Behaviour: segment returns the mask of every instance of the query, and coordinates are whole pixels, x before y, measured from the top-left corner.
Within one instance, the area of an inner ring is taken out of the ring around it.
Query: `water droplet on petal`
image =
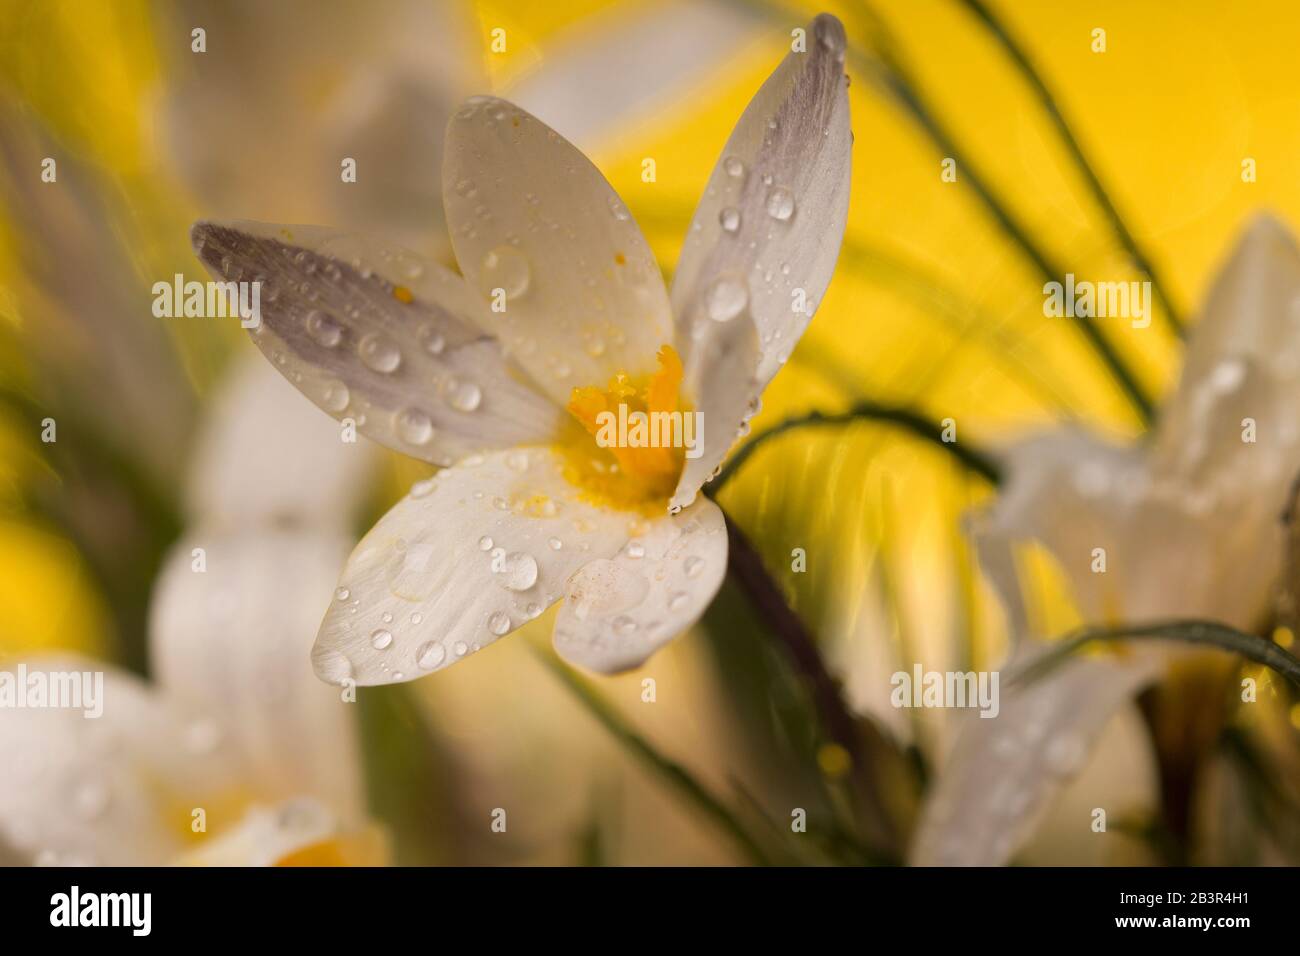
[[[534,586],[537,580],[539,571],[537,562],[529,553],[513,552],[495,561],[495,573],[498,581],[506,590],[517,591],[524,591]]]
[[[443,644],[434,641],[430,641],[420,645],[416,653],[416,660],[419,667],[426,670],[433,670],[441,664],[447,655]]]
[[[705,304],[708,316],[715,321],[722,322],[729,321],[744,310],[748,303],[748,291],[744,281],[734,276],[722,275],[713,280],[705,292]]]
[[[462,641],[458,641],[453,645],[453,650],[456,655],[463,657],[469,650],[468,645]]]
[[[684,572],[688,578],[696,578],[703,571],[705,563],[703,559],[697,556],[690,556],[684,563]]]
[[[734,156],[729,156],[724,159],[724,168],[727,174],[735,179],[743,176],[745,172],[745,167],[743,162],[738,158]]]
[[[374,648],[378,650],[383,650],[389,647],[393,642],[393,636],[391,632],[385,629],[378,629],[371,633],[371,643]]]
[[[668,606],[670,610],[680,610],[688,601],[689,597],[686,592],[676,592],[670,598]]]
[[[350,402],[350,392],[346,385],[336,380],[328,385],[322,398],[322,403],[327,410],[334,412],[342,412],[347,408]]]
[[[335,592],[336,599],[340,601],[346,601],[350,596],[350,592],[348,588],[344,587],[338,587]]]
[[[342,339],[342,327],[332,318],[319,310],[312,310],[306,317],[305,326],[309,335],[318,345],[328,348],[335,348]]]
[[[422,445],[428,443],[434,434],[433,424],[429,416],[418,409],[408,408],[399,413],[396,417],[396,428],[399,438],[406,443],[413,445]]]
[[[722,209],[719,215],[719,222],[723,230],[728,233],[735,233],[739,228],[741,221],[741,216],[739,211],[733,207],[727,207]]]
[[[434,324],[428,324],[421,328],[419,336],[426,350],[433,355],[438,355],[442,353],[446,344],[445,337]]]
[[[397,369],[401,361],[401,353],[395,344],[385,337],[377,333],[371,333],[361,340],[358,351],[362,362],[368,367],[375,371],[385,374],[390,374]]]
[[[446,389],[447,399],[450,405],[458,411],[469,413],[474,411],[480,406],[482,399],[482,391],[478,385],[472,382],[464,382],[452,379],[448,381]]]
[[[488,551],[492,549],[494,543],[492,538],[488,536],[484,536],[479,539],[478,545],[481,551]]]
[[[528,290],[531,278],[531,270],[528,258],[520,251],[508,245],[494,248],[484,256],[480,278],[480,290],[490,298],[498,288],[503,290],[508,300],[522,296]]]
[[[637,629],[636,621],[625,615],[620,615],[614,619],[612,623],[615,631],[620,634],[629,634]]]
[[[766,201],[766,210],[771,217],[780,221],[788,220],[793,215],[795,207],[795,201],[792,193],[784,187],[776,186],[769,191]]]
[[[636,559],[642,558],[647,551],[641,542],[633,541],[626,546],[626,553],[629,558]]]

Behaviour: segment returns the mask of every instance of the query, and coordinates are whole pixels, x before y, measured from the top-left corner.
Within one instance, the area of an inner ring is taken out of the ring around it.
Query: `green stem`
[[[636,757],[675,789],[729,836],[741,852],[757,865],[768,865],[770,861],[759,843],[727,807],[681,765],[662,755],[624,720],[590,683],[546,651],[534,648],[537,657],[573,694],[601,724]]]
[[[783,421],[756,436],[738,450],[708,487],[709,495],[714,497],[762,445],[784,433],[804,427],[839,426],[860,421],[884,422],[896,425],[916,436],[933,443],[953,456],[970,470],[995,485],[1001,483],[1002,467],[987,453],[957,442],[944,440],[942,426],[914,410],[904,407],[887,405],[868,400],[860,400],[844,412],[830,414],[817,411]]]

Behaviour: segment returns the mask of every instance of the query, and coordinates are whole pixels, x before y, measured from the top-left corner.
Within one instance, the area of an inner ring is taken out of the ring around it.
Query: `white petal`
[[[727,565],[727,537],[722,510],[707,497],[676,516],[658,519],[640,536],[634,537],[613,559],[599,559],[586,564],[570,578],[556,624],[554,642],[557,651],[570,662],[604,673],[614,673],[639,666],[657,649],[690,627],[705,611],[721,584]]]
[[[925,805],[910,856],[915,865],[991,866],[1005,864],[1032,834],[1052,797],[1064,782],[1082,770],[1095,741],[1111,716],[1159,673],[1159,658],[1152,654],[1123,664],[1110,659],[1072,658],[1035,682],[1001,691],[998,716],[986,719],[975,713],[965,715],[949,756]]]
[[[1143,448],[1119,448],[1070,430],[1025,441],[1004,454],[1006,481],[994,506],[975,523],[981,549],[1038,540],[1051,552],[1070,583],[1082,616],[1087,622],[1138,621],[1170,617],[1207,617],[1246,629],[1253,628],[1269,599],[1283,553],[1283,530],[1279,519],[1286,495],[1275,488],[1262,495],[1244,485],[1231,494],[1206,495],[1195,485],[1153,473]],[[1004,595],[1019,585],[1013,580],[996,581]],[[1094,570],[1104,554],[1105,571]]]
[[[753,377],[759,357],[759,345],[754,324],[747,322],[735,321],[711,330],[694,345],[684,379],[684,391],[694,398],[695,410],[701,414],[700,455],[686,458],[669,508],[684,508],[693,503],[702,484],[710,479],[738,437],[741,429],[759,410],[761,387]]]
[[[551,41],[549,56],[508,91],[510,100],[562,130],[570,140],[583,149],[607,142],[659,110],[672,109],[720,66],[729,50],[738,50],[762,33],[766,25],[758,11],[731,4],[703,4],[690,0],[663,0],[651,6],[616,6],[597,13],[573,25]]]
[[[189,471],[188,507],[191,517],[218,526],[255,526],[284,521],[341,525],[348,522],[370,489],[370,480],[378,465],[376,449],[368,443],[340,441],[339,427],[294,389],[263,357],[255,353],[237,363],[221,386],[197,440]]]
[[[0,723],[0,839],[31,862],[64,865],[158,865],[166,862],[180,849],[189,832],[190,810],[216,794],[226,771],[220,752],[208,752],[206,726],[167,704],[133,676],[106,669],[101,663],[75,657],[27,662],[25,684],[39,671],[44,683],[82,673],[102,675],[102,693],[96,708],[5,707]],[[19,679],[21,665],[11,664],[0,679]],[[102,707],[100,717],[84,716]]]
[[[360,432],[403,453],[442,465],[479,450],[551,438],[563,416],[502,358],[498,343],[481,331],[482,307],[459,277],[408,252],[318,227],[199,223],[192,232],[196,252],[217,281],[261,281],[261,325],[252,331],[253,340],[272,363],[316,404],[340,420],[353,419]]]
[[[190,866],[223,866],[260,867],[284,865],[297,854],[310,855],[313,849],[322,848],[329,862],[308,859],[305,865],[330,865],[335,862],[353,865],[383,865],[387,854],[376,828],[364,825],[354,829],[328,806],[311,798],[296,798],[271,806],[259,805],[251,807],[237,824],[214,834],[195,849],[184,854],[175,863]]]
[[[352,552],[339,584],[340,589],[323,622],[312,654],[317,674],[327,682],[372,685],[413,679],[444,668],[535,618],[562,596],[568,576],[592,559],[612,556],[638,525],[638,516],[587,505],[564,476],[564,460],[544,448],[523,448],[467,460],[418,485],[383,517]]]
[[[1179,482],[1202,496],[1239,497],[1248,486],[1272,522],[1300,465],[1300,433],[1294,413],[1300,398],[1300,253],[1287,227],[1270,217],[1255,219],[1214,281],[1201,318],[1191,332],[1178,389],[1161,413],[1152,455],[1152,471],[1160,479]],[[1242,440],[1248,420],[1254,424],[1255,441]]]
[[[453,244],[462,272],[487,303],[496,289],[503,290],[505,311],[490,314],[505,348],[562,407],[575,386],[603,385],[617,369],[636,375],[653,373],[657,348],[673,339],[668,299],[659,268],[631,214],[597,169],[577,149],[536,118],[504,100],[481,96],[466,102],[449,123],[444,171],[444,200]]]
[[[333,601],[335,579],[347,549],[347,540],[336,534],[271,529],[240,534],[197,531],[175,547],[162,572],[151,610],[151,661],[158,683],[166,693],[223,720],[227,755],[239,761],[241,778],[259,799],[272,802],[303,794],[326,801],[333,811],[357,819],[364,805],[361,760],[353,705],[342,700],[337,689],[320,684],[311,669],[310,650],[322,613]],[[204,571],[196,571],[193,551],[202,547]]]
[[[250,0],[191,0],[179,5],[157,4],[165,80],[159,84],[161,114],[157,125],[176,169],[207,212],[218,217],[248,212],[279,221],[319,221],[414,242],[421,251],[440,230],[439,168],[446,120],[456,103],[485,84],[477,18],[469,3],[391,0],[362,7],[341,5],[325,8],[311,0],[279,0],[271,4]],[[176,56],[172,37],[187,38],[196,24],[207,29],[208,45],[202,56]],[[345,156],[357,160],[357,181],[340,185],[340,162]],[[430,55],[431,38],[436,38],[437,55]]]
[[[795,346],[830,281],[847,221],[852,141],[844,64],[846,41],[842,25],[833,16],[821,14],[807,27],[807,52],[791,52],[755,96],[737,124],[708,183],[674,275],[671,299],[683,343],[716,320],[745,321],[748,315],[757,328],[761,353],[756,375],[760,387],[770,380]]]

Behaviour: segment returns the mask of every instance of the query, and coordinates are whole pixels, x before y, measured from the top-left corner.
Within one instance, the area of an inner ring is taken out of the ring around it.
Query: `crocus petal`
[[[1295,334],[1300,316],[1300,251],[1287,227],[1267,216],[1253,221],[1213,283],[1203,313],[1190,336],[1178,389],[1162,411],[1151,457],[1151,471],[1160,480],[1179,483],[1204,500],[1241,498],[1245,488],[1258,503],[1251,524],[1262,532],[1261,522],[1272,524],[1300,467],[1300,430],[1296,426],[1295,409],[1300,400],[1300,338]],[[1254,429],[1253,442],[1244,439],[1247,427]]]
[[[487,303],[497,295],[502,311],[492,313],[493,327],[510,353],[562,407],[575,386],[602,385],[617,371],[639,374],[654,372],[657,348],[673,339],[668,298],[657,263],[630,213],[606,180],[582,153],[536,118],[505,100],[479,96],[466,102],[449,123],[443,172],[444,200],[452,241],[462,272]]]
[[[95,709],[33,707],[5,709],[0,731],[0,838],[30,862],[61,865],[160,865],[177,854],[189,832],[191,808],[203,806],[225,772],[221,753],[208,751],[211,725],[171,707],[136,678],[87,659],[61,658],[28,662],[25,666],[29,684],[37,672],[45,683],[79,673],[102,674],[102,698]],[[6,669],[17,678],[17,664]]]
[[[1051,799],[1065,781],[1082,770],[1095,742],[1111,716],[1160,672],[1159,658],[1152,654],[1123,663],[1107,659],[1075,658],[1058,665],[1057,669],[1026,685],[1002,689],[997,717],[966,716],[924,809],[910,856],[915,865],[991,866],[1005,864],[1033,832]]]
[[[687,350],[687,380],[712,384],[709,392],[694,392],[695,403],[705,412],[708,438],[704,456],[689,463],[673,501],[680,507],[692,501],[701,481],[720,464],[748,416],[752,416],[760,392],[786,360],[808,324],[831,279],[847,220],[852,140],[844,65],[845,41],[842,25],[834,17],[820,14],[807,29],[808,52],[791,52],[757,93],[738,122],[707,185],[680,258],[671,293],[680,346]],[[736,325],[752,325],[753,332],[733,330]]]
[[[706,187],[674,275],[671,299],[683,342],[695,339],[713,322],[751,319],[758,330],[761,354],[756,376],[760,387],[772,378],[801,336],[830,281],[843,236],[848,210],[852,140],[844,65],[846,41],[842,25],[833,16],[821,14],[807,27],[807,52],[791,52],[755,96],[737,124]]]
[[[996,503],[973,523],[983,554],[987,548],[1038,541],[1050,551],[1072,586],[1073,596],[1084,620],[1098,624],[1172,617],[1207,617],[1246,629],[1253,628],[1267,603],[1283,551],[1283,530],[1277,517],[1283,509],[1284,495],[1272,495],[1264,502],[1253,494],[1213,497],[1201,494],[1196,486],[1153,474],[1142,448],[1113,446],[1072,429],[1027,440],[1003,454],[1007,479]],[[995,582],[1004,595],[1012,593],[1019,583],[1001,576]],[[1159,543],[1160,559],[1152,559],[1153,543]]]
[[[375,525],[352,552],[317,638],[312,658],[319,677],[333,683],[381,684],[413,679],[452,664],[533,619],[562,596],[568,576],[592,559],[612,556],[637,529],[638,515],[596,507],[580,500],[578,489],[564,477],[564,459],[545,448],[522,448],[468,459],[417,485]]]
[[[311,671],[310,650],[323,610],[330,605],[337,571],[347,550],[347,540],[331,533],[268,529],[260,532],[194,532],[173,550],[160,577],[151,610],[151,661],[161,690],[223,719],[224,747],[260,800],[274,802],[305,792],[328,801],[333,811],[357,819],[363,808],[360,756],[353,709],[335,689],[321,684]]]
[[[737,5],[703,4],[690,0],[663,0],[653,5],[619,5],[597,13],[554,37],[550,44],[550,55],[509,90],[509,99],[565,132],[569,139],[583,149],[609,141],[614,136],[697,91],[700,84],[724,62],[728,50],[738,50],[761,34],[765,25],[761,11]]]
[[[550,438],[562,416],[503,359],[498,344],[480,329],[482,307],[458,276],[408,252],[318,227],[199,223],[192,232],[196,251],[217,281],[261,281],[261,324],[252,330],[253,341],[282,373],[316,404],[340,420],[353,420],[359,432],[399,451],[440,465],[481,450]]]
[[[718,327],[695,343],[684,382],[686,393],[694,397],[695,408],[700,414],[703,425],[698,437],[698,456],[685,458],[682,472],[670,502],[670,509],[684,508],[693,503],[702,484],[711,478],[740,433],[740,429],[758,410],[761,387],[753,377],[759,358],[759,343],[753,323],[737,321]]]
[[[727,560],[727,538],[722,509],[705,497],[680,514],[655,520],[643,535],[633,538],[613,559],[599,559],[586,564],[570,578],[556,624],[554,642],[557,652],[570,662],[603,673],[614,673],[639,666],[656,650],[695,623],[707,607],[723,581]]]
[[[295,798],[273,806],[252,806],[239,823],[214,834],[197,848],[184,854],[175,863],[188,866],[214,866],[383,865],[387,860],[387,848],[382,832],[368,824],[353,829],[329,807],[313,798]]]
[[[348,522],[369,489],[369,479],[377,467],[377,449],[367,443],[340,442],[339,427],[317,409],[266,361],[250,349],[248,359],[238,362],[219,389],[193,451],[188,488],[188,511],[192,517],[219,527],[250,527],[275,523],[329,523],[340,526]]]

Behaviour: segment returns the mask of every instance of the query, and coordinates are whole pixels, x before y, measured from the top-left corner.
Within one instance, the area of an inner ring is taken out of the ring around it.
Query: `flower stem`
[[[815,642],[803,622],[790,606],[763,564],[761,556],[735,522],[728,515],[726,522],[728,537],[728,571],[783,646],[796,670],[808,684],[821,725],[828,738],[843,749],[850,759],[850,778],[859,800],[866,811],[867,838],[883,857],[897,857],[898,836],[867,757],[857,718],[852,714],[843,698],[839,685],[827,669]]]

